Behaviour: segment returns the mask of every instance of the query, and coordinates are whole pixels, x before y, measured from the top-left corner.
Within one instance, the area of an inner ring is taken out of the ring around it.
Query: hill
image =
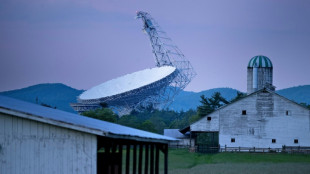
[[[302,85],[304,86],[300,86],[288,88],[280,90],[277,91],[277,93],[287,98],[296,102],[297,103],[305,103],[309,105],[310,103],[310,85]]]
[[[62,110],[70,112],[76,112],[70,107],[69,103],[75,103],[77,96],[81,94],[85,90],[78,90],[65,85],[60,83],[48,83],[46,84],[40,84],[21,89],[3,92],[0,92],[0,95],[2,95],[30,102],[39,104],[43,103]],[[196,109],[197,106],[200,105],[200,96],[204,95],[209,98],[214,92],[220,92],[225,99],[230,100],[236,96],[237,90],[230,88],[215,88],[213,89],[206,90],[198,92],[181,91],[179,95],[175,97],[174,101],[172,103],[169,107],[169,109],[177,111],[186,111],[190,109]],[[310,104],[310,85],[303,85],[305,86],[300,86],[289,88],[283,89],[276,92],[285,97],[298,103],[305,103]]]
[[[171,110],[180,111],[186,111],[190,109],[196,109],[200,104],[200,96],[203,95],[208,98],[212,96],[215,92],[220,92],[223,97],[228,100],[230,100],[234,98],[237,94],[237,92],[238,90],[230,88],[215,88],[213,89],[206,90],[196,93],[198,92],[181,91],[179,95],[177,95],[172,103],[169,107]]]
[[[40,84],[20,89],[3,92],[0,93],[0,95],[2,95],[26,101],[33,103],[44,104],[48,105],[52,107],[56,107],[58,109],[70,112],[76,112],[70,107],[69,103],[76,102],[76,97],[81,94],[84,90],[78,90],[65,85],[60,83],[47,83],[45,84]]]

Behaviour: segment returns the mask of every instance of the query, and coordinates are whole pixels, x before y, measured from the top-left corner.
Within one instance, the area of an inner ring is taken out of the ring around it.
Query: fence
[[[240,152],[259,153],[280,153],[278,152],[296,154],[296,153],[305,154],[310,154],[310,147],[306,146],[282,146],[282,148],[267,148],[247,147],[229,147],[225,146],[213,147],[205,145],[196,145],[195,147],[191,147],[188,145],[183,145],[173,144],[175,145],[170,144],[169,147],[170,148],[178,148],[189,149],[190,152],[208,153],[227,152]]]
[[[266,148],[248,147],[231,147],[223,146],[219,148],[219,152],[242,152],[259,153],[276,153],[280,152],[285,153],[295,153],[310,154],[310,147],[300,146],[284,146],[281,148]]]
[[[219,149],[219,152],[245,152],[260,153],[264,153],[281,152],[282,150],[282,148],[265,148],[249,147],[230,147],[224,146]]]
[[[304,146],[283,146],[282,148],[284,152],[293,153],[299,153],[310,154],[310,147]]]
[[[196,152],[203,153],[218,153],[219,151],[219,146],[215,146],[201,145],[197,145],[196,148]]]
[[[182,149],[186,148],[190,148],[190,145],[185,145],[173,144],[169,144],[169,148],[177,148],[178,150],[178,148]]]

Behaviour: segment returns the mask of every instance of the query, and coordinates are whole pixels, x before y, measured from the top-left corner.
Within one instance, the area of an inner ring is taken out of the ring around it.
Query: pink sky
[[[0,4],[0,58],[1,62],[0,75],[0,91],[17,89],[40,83],[63,83],[77,89],[88,89],[105,81],[130,73],[155,66],[150,43],[147,37],[142,31],[142,22],[134,19],[136,10],[148,11],[191,62],[197,73],[196,77],[185,90],[198,91],[220,87],[230,87],[246,92],[246,70],[247,64],[251,57],[261,54],[270,58],[274,66],[274,85],[279,89],[300,85],[310,84],[310,22],[310,1],[305,0],[289,1],[264,0],[210,1],[205,0],[197,1],[174,0],[170,1],[160,0],[153,1],[123,0],[97,1],[57,0],[44,1],[34,0],[25,1],[17,0],[2,0]]]

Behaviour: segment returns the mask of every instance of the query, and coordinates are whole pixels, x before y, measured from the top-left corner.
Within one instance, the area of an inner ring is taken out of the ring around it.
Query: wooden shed
[[[163,173],[168,173],[168,142],[176,139],[161,135],[135,129],[70,113],[6,97],[0,96],[0,173],[6,173],[15,174],[24,173],[35,174],[39,173],[50,174],[58,173],[73,174],[85,174],[130,173],[137,174],[146,173],[155,174],[159,173],[159,165],[163,166]]]

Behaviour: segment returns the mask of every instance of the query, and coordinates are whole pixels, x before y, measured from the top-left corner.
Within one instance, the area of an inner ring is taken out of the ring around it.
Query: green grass
[[[191,153],[184,149],[169,149],[169,174],[177,173],[175,174],[189,173],[193,174],[200,173],[206,173],[206,171],[210,171],[207,173],[274,173],[310,173],[310,155],[298,154],[267,153],[263,154],[259,153],[228,153],[206,154]]]
[[[186,169],[175,169],[169,170],[169,174],[263,174],[306,174],[310,173],[310,167],[309,163],[220,163],[218,164],[204,164],[198,165],[192,168]]]
[[[261,162],[270,163],[294,163],[299,162],[306,163],[310,163],[310,155],[300,154],[295,154],[273,153],[233,153],[227,152],[225,153],[207,154],[191,153],[184,149],[169,149],[169,167],[174,168],[178,167],[185,168],[190,168],[199,164],[206,164],[229,163],[263,163]]]
[[[300,173],[310,173],[310,155],[298,154],[270,153],[232,153],[228,152],[224,153],[208,154],[191,153],[186,149],[169,149],[168,160],[168,164],[169,174],[203,174],[207,173],[216,174],[232,174],[249,173],[253,174],[266,173],[275,174],[279,173],[283,174]],[[162,174],[164,167],[163,165],[164,157],[163,153],[160,153],[160,163],[159,167]],[[123,174],[125,170],[125,163],[126,154],[124,150],[123,155]],[[131,162],[130,167],[132,171],[132,164],[133,158],[131,149]],[[144,172],[144,159],[142,166]]]

